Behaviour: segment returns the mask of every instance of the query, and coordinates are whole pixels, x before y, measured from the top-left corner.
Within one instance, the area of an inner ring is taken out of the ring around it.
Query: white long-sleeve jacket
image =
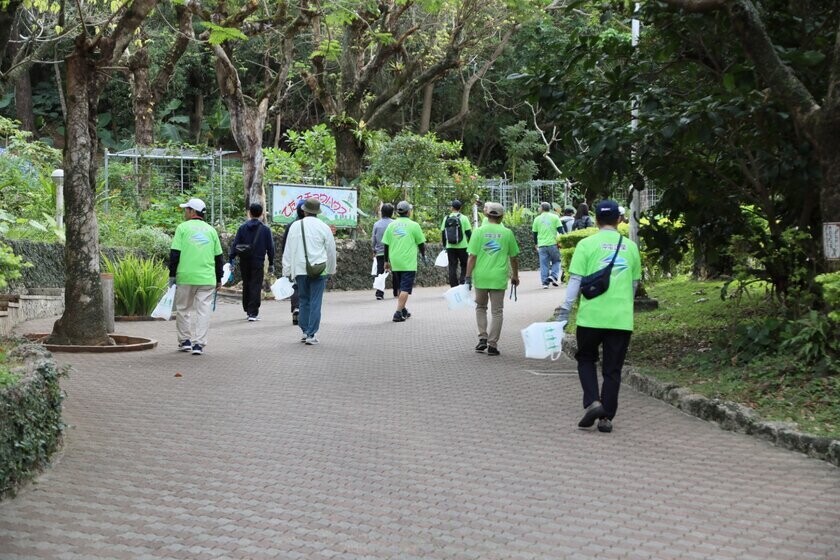
[[[285,248],[282,259],[282,275],[293,279],[297,276],[306,274],[306,263],[303,240],[301,233],[301,227],[306,234],[306,252],[310,264],[327,263],[325,274],[336,274],[336,246],[334,237],[328,225],[316,217],[308,216],[293,223],[289,230]]]

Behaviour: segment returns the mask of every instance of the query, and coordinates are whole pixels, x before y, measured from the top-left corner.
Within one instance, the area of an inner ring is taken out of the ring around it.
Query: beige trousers
[[[476,318],[479,338],[486,338],[489,346],[496,347],[500,336],[503,322],[503,313],[505,290],[492,290],[475,288],[476,314]],[[489,332],[487,318],[488,299],[491,305],[491,320]]]
[[[212,307],[213,293],[215,289],[215,285],[189,285],[177,284],[175,296],[176,322],[176,327],[179,345],[183,340],[190,340],[193,344],[206,345]]]

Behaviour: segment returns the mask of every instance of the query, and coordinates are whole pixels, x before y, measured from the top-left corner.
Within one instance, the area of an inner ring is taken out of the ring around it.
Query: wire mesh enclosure
[[[241,163],[233,151],[220,151],[205,153],[185,148],[134,148],[114,153],[105,151],[103,175],[104,210],[109,212],[109,201],[113,193],[118,192],[124,196],[132,193],[137,198],[153,203],[158,200],[167,200],[174,196],[196,196],[203,199],[208,206],[208,219],[212,223],[224,226],[226,218],[241,218],[243,196]]]

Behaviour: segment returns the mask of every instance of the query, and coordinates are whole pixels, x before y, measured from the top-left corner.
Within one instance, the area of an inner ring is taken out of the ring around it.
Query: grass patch
[[[750,321],[760,322],[777,315],[775,306],[767,300],[763,286],[755,286],[741,300],[719,298],[722,282],[695,281],[685,278],[676,278],[647,287],[649,295],[659,301],[659,309],[635,314],[635,328],[628,360],[644,373],[661,380],[676,383],[702,395],[738,402],[751,407],[763,418],[797,423],[801,430],[818,435],[840,438],[840,375],[819,376],[813,367],[805,366],[786,352],[766,353],[747,360],[732,351],[732,342],[737,338],[736,327]]]

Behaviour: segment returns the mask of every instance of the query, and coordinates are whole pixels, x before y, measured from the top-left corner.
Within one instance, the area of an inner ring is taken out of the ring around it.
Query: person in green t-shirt
[[[389,224],[381,240],[384,246],[385,268],[394,274],[393,285],[399,285],[399,294],[397,298],[397,308],[393,317],[393,322],[403,322],[411,316],[406,307],[407,300],[412,291],[416,276],[418,251],[426,263],[425,246],[425,237],[419,224],[410,219],[411,205],[406,201],[400,201],[396,207],[398,218]]]
[[[608,287],[605,292],[591,299],[581,298],[576,320],[576,337],[578,349],[575,355],[583,394],[584,415],[577,426],[584,428],[591,427],[598,419],[598,431],[611,432],[613,419],[616,413],[623,365],[633,329],[634,294],[641,277],[641,266],[639,250],[635,243],[618,233],[619,207],[614,200],[603,200],[596,205],[596,222],[600,231],[580,241],[575,248],[569,270],[570,275],[565,302],[556,310],[555,321],[567,321],[571,309],[579,295],[582,279],[608,266],[615,256]],[[602,367],[603,384],[599,392],[597,369],[599,346],[603,350]]]
[[[539,257],[541,282],[543,289],[548,289],[549,285],[558,286],[558,282],[561,277],[560,263],[561,259],[556,240],[558,234],[563,232],[563,225],[558,215],[551,211],[551,205],[547,202],[543,202],[540,207],[541,212],[534,220],[532,226],[533,238]]]
[[[453,200],[451,204],[451,213],[444,217],[441,223],[441,242],[447,253],[448,261],[448,276],[450,288],[465,283],[466,269],[468,257],[467,252],[467,247],[472,233],[469,219],[461,213],[462,203],[458,200]],[[457,273],[460,265],[460,275]]]
[[[176,323],[179,350],[201,356],[207,343],[212,300],[214,291],[221,287],[221,279],[223,272],[223,255],[218,235],[214,228],[204,221],[206,205],[201,199],[193,198],[179,206],[184,209],[185,220],[176,229],[171,248],[169,269],[170,273],[169,284],[177,286],[175,295]]]
[[[469,254],[465,284],[470,288],[475,287],[476,314],[479,342],[475,349],[477,353],[487,351],[488,355],[500,355],[498,346],[503,320],[503,311],[505,291],[508,284],[508,263],[510,263],[510,282],[515,286],[519,285],[518,268],[519,247],[512,231],[501,224],[505,209],[501,204],[489,202],[484,206],[488,224],[477,229],[472,236],[467,250]],[[492,319],[488,332],[487,315],[488,301],[490,302]]]

